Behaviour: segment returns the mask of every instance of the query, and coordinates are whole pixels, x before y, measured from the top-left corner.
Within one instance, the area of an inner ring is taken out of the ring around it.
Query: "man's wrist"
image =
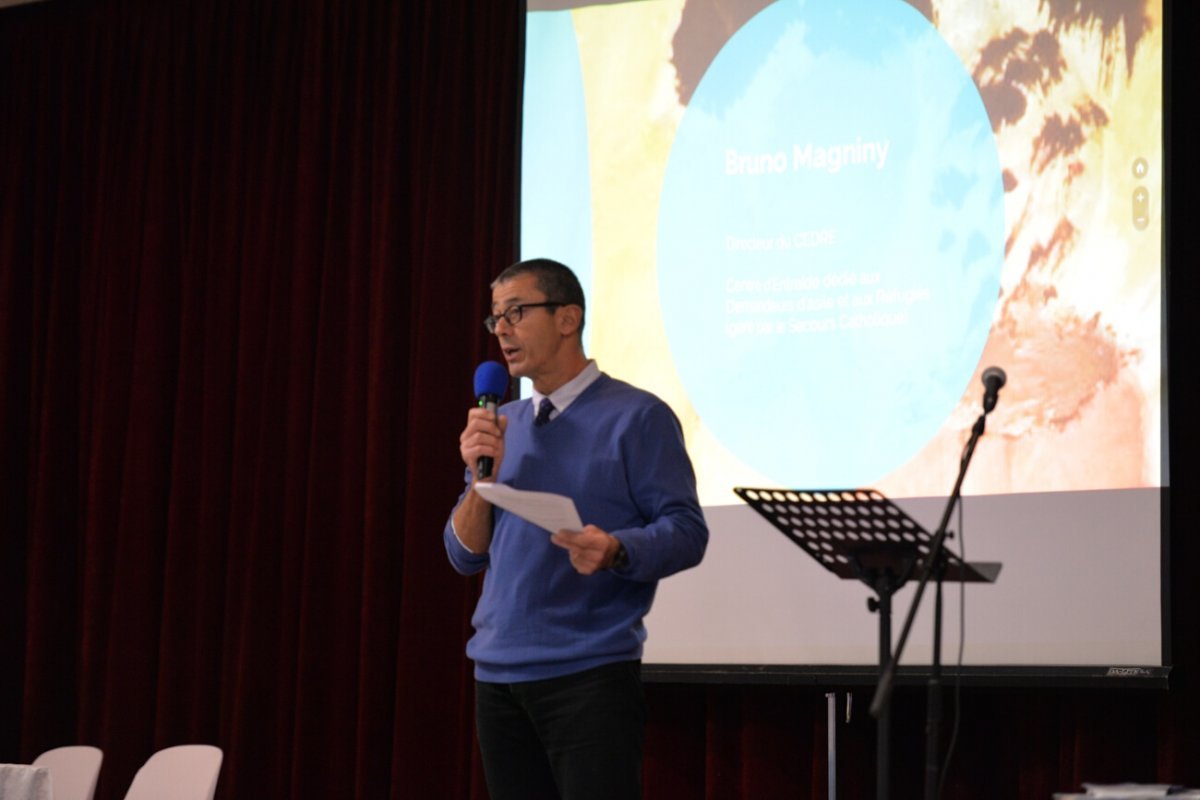
[[[616,543],[616,547],[613,548],[608,562],[608,568],[614,570],[621,570],[626,569],[629,565],[629,556],[622,542],[617,537],[611,537]]]

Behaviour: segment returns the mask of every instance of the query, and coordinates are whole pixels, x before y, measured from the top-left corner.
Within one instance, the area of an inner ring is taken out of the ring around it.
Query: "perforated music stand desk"
[[[868,602],[869,610],[879,612],[879,662],[881,675],[891,659],[891,597],[911,576],[924,570],[923,559],[931,553],[932,535],[878,491],[870,489],[818,490],[789,490],[735,487],[734,492],[783,534],[839,578],[864,581],[877,595]],[[990,562],[965,562],[943,547],[943,579],[967,582],[995,582],[1002,564]],[[878,717],[877,770],[879,783],[885,787],[889,770],[889,714]]]
[[[825,567],[842,578],[861,580],[873,589],[879,590],[879,578],[890,573],[898,589],[917,568],[923,568],[922,558],[929,553],[932,535],[882,494],[872,489],[821,490],[785,490],[736,487],[734,492],[776,528]],[[947,549],[944,579],[953,581],[994,582],[1002,565],[991,562],[964,562]]]

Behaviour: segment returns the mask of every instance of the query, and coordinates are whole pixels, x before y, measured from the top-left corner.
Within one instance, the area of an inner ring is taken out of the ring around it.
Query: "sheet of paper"
[[[1168,797],[1174,787],[1170,785],[1126,783],[1118,784],[1094,784],[1084,782],[1083,786],[1086,792],[1086,797],[1093,798],[1111,798],[1115,800],[1137,800],[1143,798],[1153,798]]]
[[[551,532],[563,529],[579,531],[583,526],[572,498],[552,493],[519,490],[507,485],[498,483],[475,483],[474,490],[491,503]]]

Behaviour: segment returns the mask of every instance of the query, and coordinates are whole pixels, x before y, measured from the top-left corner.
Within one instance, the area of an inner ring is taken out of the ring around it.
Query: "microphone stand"
[[[925,589],[932,576],[937,579],[933,662],[928,683],[926,734],[925,800],[935,800],[938,789],[940,765],[938,759],[941,719],[941,696],[940,673],[942,577],[946,567],[945,539],[947,535],[947,526],[955,506],[960,500],[962,484],[977,442],[984,432],[986,416],[989,410],[985,410],[976,421],[962,457],[956,481],[931,545],[898,643],[887,665],[882,671],[870,708],[870,713],[877,719],[886,714],[889,707],[897,666],[901,658]]]

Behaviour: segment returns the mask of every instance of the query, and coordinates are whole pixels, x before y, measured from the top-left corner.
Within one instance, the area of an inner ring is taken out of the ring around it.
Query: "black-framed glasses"
[[[509,326],[514,326],[520,322],[526,309],[544,307],[556,307],[568,304],[564,302],[552,301],[545,302],[517,304],[509,307],[500,314],[486,317],[483,322],[488,332],[494,334],[500,319],[504,319]]]

